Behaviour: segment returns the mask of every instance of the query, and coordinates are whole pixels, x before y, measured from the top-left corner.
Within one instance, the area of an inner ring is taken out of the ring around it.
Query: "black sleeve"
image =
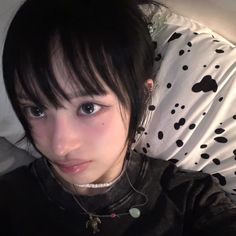
[[[216,236],[220,235],[235,236],[236,234],[236,206],[231,200],[214,180],[211,176],[206,176],[198,189],[199,189],[190,203],[193,204],[192,200],[195,202],[193,210],[193,217],[194,221],[192,223],[193,229],[196,235],[212,235]]]
[[[175,201],[176,204],[181,211],[184,212],[185,218],[184,235],[189,236],[189,235],[194,236],[210,236],[208,235],[220,236],[224,235],[231,236],[236,236],[236,204],[228,197],[226,195],[219,185],[210,175],[199,172],[191,172],[177,171],[172,179],[169,183],[169,193]]]

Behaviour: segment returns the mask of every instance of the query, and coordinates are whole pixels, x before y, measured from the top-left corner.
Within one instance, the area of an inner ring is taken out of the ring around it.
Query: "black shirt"
[[[62,187],[53,176],[48,163],[45,158],[37,159],[27,167],[20,167],[12,172],[0,177],[0,235],[39,236],[55,235],[60,236],[82,236],[93,235],[93,231],[88,222],[89,217],[85,211],[102,216],[98,225],[99,231],[95,235],[100,236],[118,236],[122,235],[133,236],[166,236],[225,235],[229,236],[236,235],[236,207],[220,188],[210,175],[199,172],[188,172],[180,170],[170,162],[147,157],[133,152],[129,159],[126,170],[113,186],[103,193],[93,196],[76,196],[77,202],[74,195]],[[129,209],[137,207],[141,213],[139,218],[130,217]]]

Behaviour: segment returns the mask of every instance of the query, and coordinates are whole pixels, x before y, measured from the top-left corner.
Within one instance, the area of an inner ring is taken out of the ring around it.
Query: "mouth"
[[[53,165],[57,167],[61,172],[66,173],[71,173],[73,174],[78,173],[83,171],[88,167],[91,162],[89,161],[83,161],[85,162],[73,163],[74,164],[66,163],[55,163],[54,161]]]

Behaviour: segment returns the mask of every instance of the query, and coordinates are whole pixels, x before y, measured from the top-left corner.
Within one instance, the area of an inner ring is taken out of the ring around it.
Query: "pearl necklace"
[[[83,207],[78,198],[74,195],[73,194],[73,198],[75,201],[79,206],[85,213],[89,218],[86,222],[86,228],[90,228],[91,231],[92,229],[93,234],[100,232],[99,225],[100,224],[102,223],[101,218],[114,218],[122,216],[129,215],[133,218],[139,218],[141,214],[141,211],[136,207],[140,207],[146,205],[148,201],[148,197],[143,193],[137,190],[132,184],[130,180],[127,172],[125,170],[126,177],[132,189],[137,193],[143,196],[145,200],[144,201],[143,203],[132,206],[128,211],[129,212],[119,213],[118,214],[114,212],[110,214],[99,215],[99,214],[88,212],[88,210],[84,207]],[[75,185],[74,183],[74,188],[76,192],[76,189]],[[114,181],[113,181],[111,182],[116,182]]]
[[[109,187],[116,182],[116,180],[121,176],[117,176],[119,177],[114,180],[110,182],[106,183],[102,183],[96,184],[97,183],[93,184],[95,183],[83,184],[74,184],[74,186],[82,188],[95,188],[93,189],[98,188],[104,188]]]
[[[104,183],[99,183],[95,184],[97,183],[80,184],[74,184],[72,185],[80,188],[89,188],[93,189],[104,188],[110,187],[112,185],[119,179],[126,169],[127,167],[127,161],[126,159],[121,172],[120,175],[110,182]]]

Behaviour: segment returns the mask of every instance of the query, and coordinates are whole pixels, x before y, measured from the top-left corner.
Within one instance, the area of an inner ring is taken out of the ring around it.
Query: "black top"
[[[117,217],[99,217],[101,221],[98,225],[99,231],[95,235],[100,236],[118,236],[122,235],[133,236],[176,236],[183,235],[188,236],[203,235],[225,235],[229,236],[236,235],[236,207],[209,175],[198,172],[185,172],[179,169],[172,163],[143,156],[134,152],[128,161],[126,170],[114,185],[104,193],[94,196],[76,196],[80,203],[88,212],[92,212],[99,215],[123,214]],[[35,236],[60,235],[69,236],[80,236],[94,235],[92,230],[88,226],[88,216],[75,200],[73,194],[63,188],[52,175],[47,160],[42,158],[34,161],[29,167],[21,167],[8,174],[0,177],[0,235]],[[138,205],[141,212],[140,218],[132,218],[128,213],[133,206]],[[129,183],[126,172],[132,184],[134,188]],[[147,203],[143,194],[147,196]]]

